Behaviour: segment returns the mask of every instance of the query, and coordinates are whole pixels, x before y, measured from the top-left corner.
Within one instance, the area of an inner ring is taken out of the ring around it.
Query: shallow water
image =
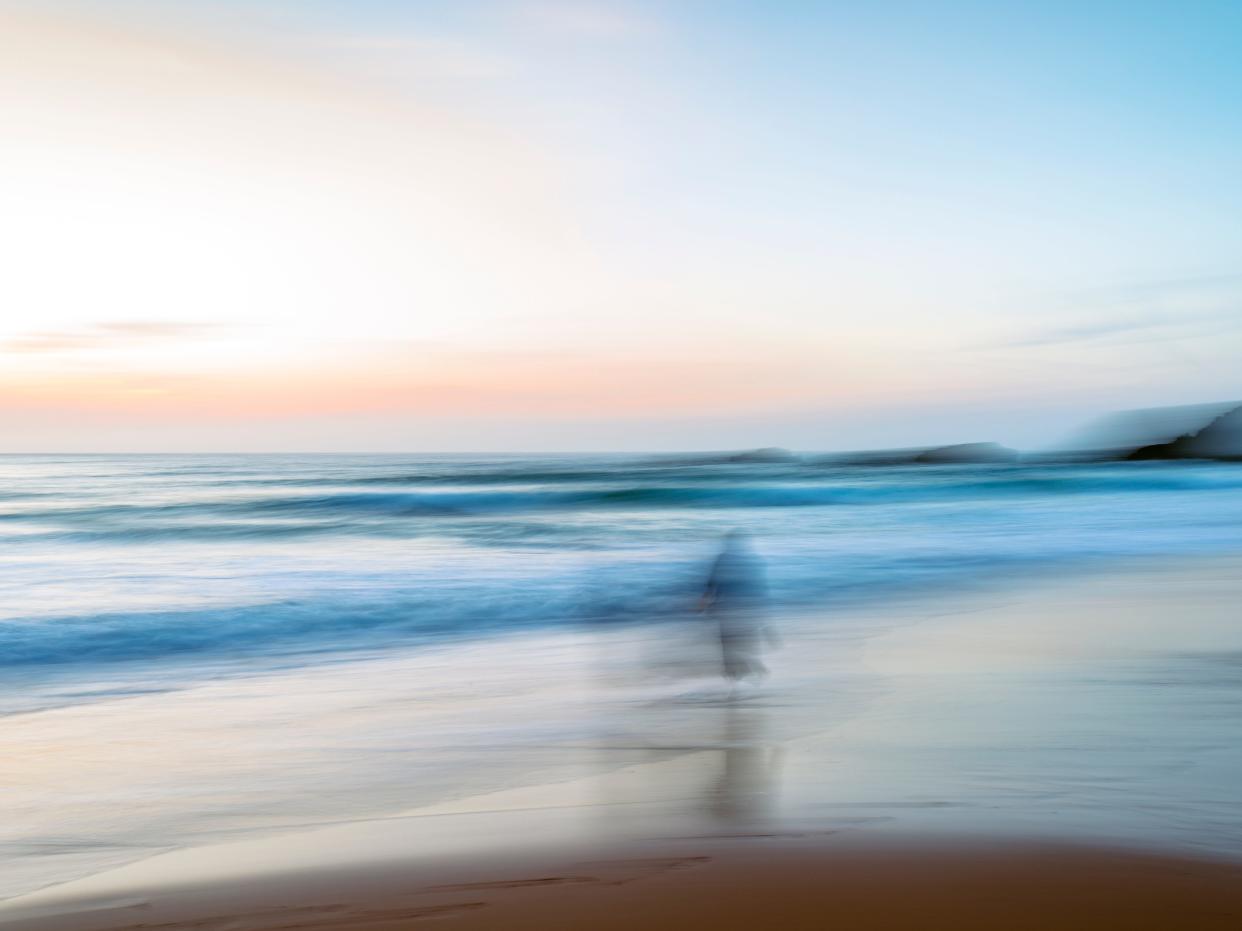
[[[1091,559],[1201,553],[1242,547],[1242,465],[1173,463],[851,468],[815,463],[717,463],[629,457],[165,456],[0,456],[0,676],[72,666],[71,682],[80,684],[101,670],[136,661],[178,665],[172,681],[191,676],[197,661],[244,661],[255,668],[324,661],[344,651],[487,636],[525,629],[622,622],[681,613],[700,592],[703,570],[722,531],[739,526],[756,535],[777,607],[834,605],[1039,568],[1078,566]],[[0,712],[30,708],[44,698],[26,678],[19,697],[0,689]],[[97,697],[97,691],[60,691],[55,703]]]
[[[1126,557],[1173,557],[1242,550],[1242,465],[1140,464],[846,468],[813,463],[677,463],[630,457],[8,457],[0,459],[0,785],[4,787],[3,896],[181,845],[365,816],[525,783],[554,780],[701,751],[733,763],[733,784],[755,782],[755,761],[768,759],[726,750],[765,746],[835,727],[850,760],[824,785],[822,764],[791,755],[780,795],[801,818],[828,798],[839,804],[898,808],[922,797],[961,798],[965,786],[995,780],[994,806],[1020,821],[1039,821],[1035,795],[1061,792],[1071,806],[1117,785],[1117,760],[1056,749],[1061,730],[1046,723],[1085,712],[1040,704],[1012,753],[1002,724],[978,754],[962,751],[954,722],[984,719],[971,711],[995,669],[940,677],[893,719],[902,738],[882,753],[870,744],[887,694],[898,678],[866,656],[894,623],[892,606],[925,621],[916,606],[981,582],[1109,564]],[[1157,706],[1205,708],[1206,696],[1224,702],[1205,717],[1153,717],[1152,732],[1178,738],[1145,743],[1139,727],[1124,740],[1156,755],[1134,757],[1136,770],[1175,771],[1179,740],[1198,740],[1217,774],[1193,793],[1206,807],[1191,812],[1173,781],[1126,777],[1146,793],[1145,810],[1171,806],[1169,817],[1147,818],[1140,835],[1188,837],[1216,818],[1215,849],[1232,850],[1231,794],[1220,786],[1236,765],[1227,735],[1237,691],[1215,690],[1221,667],[1147,657],[1143,674],[1176,684],[1162,693],[1098,664],[1056,693],[1087,695],[1092,674],[1107,683],[1088,706],[1107,732],[1123,710],[1156,693],[1173,696]],[[720,533],[743,526],[754,534],[771,586],[771,614],[787,628],[760,704],[739,717],[722,705],[710,640],[692,611]],[[1120,794],[1112,808],[1092,802],[1083,817],[1116,834],[1127,808]],[[1224,656],[1227,638],[1197,630],[1202,655]],[[1022,775],[1007,762],[1025,746],[1034,761]],[[911,735],[922,733],[953,748],[939,755]],[[867,735],[850,737],[846,721],[871,721]],[[1104,643],[1123,643],[1131,633],[1111,626]],[[707,807],[731,800],[708,786]]]

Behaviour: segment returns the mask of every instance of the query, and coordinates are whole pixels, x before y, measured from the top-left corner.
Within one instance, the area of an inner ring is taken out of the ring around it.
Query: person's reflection
[[[749,827],[760,821],[769,810],[780,752],[766,744],[766,720],[762,709],[745,706],[734,700],[725,701],[722,723],[721,769],[708,797],[710,814],[717,819],[734,827]]]

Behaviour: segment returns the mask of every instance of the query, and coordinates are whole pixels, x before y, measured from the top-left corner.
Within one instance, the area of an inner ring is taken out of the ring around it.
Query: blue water
[[[811,459],[787,463],[682,462],[639,456],[0,456],[0,790],[0,899],[170,850],[364,816],[647,762],[737,737],[716,718],[731,705],[717,701],[719,663],[693,610],[724,531],[751,531],[785,646],[768,657],[772,675],[759,689],[767,743],[822,730],[833,749],[792,772],[788,788],[812,802],[870,806],[883,821],[936,791],[1019,822],[1085,831],[1082,811],[1094,812],[1094,836],[1203,846],[1237,855],[1237,639],[1232,622],[1233,562],[1193,616],[1138,618],[1135,631],[1151,649],[1138,660],[1129,652],[1134,604],[1078,593],[1109,608],[1082,630],[1057,631],[1055,613],[1031,614],[1038,643],[1062,645],[1025,690],[981,652],[978,668],[962,666],[975,639],[986,645],[990,616],[929,595],[1134,561],[1242,551],[1242,465],[1195,463],[1048,464],[845,467]],[[981,625],[967,634],[939,631],[913,673],[886,672],[862,654],[891,624],[923,623],[948,609]],[[1075,647],[1089,634],[1103,648],[1086,666]],[[1025,662],[1021,632],[1004,632]],[[896,597],[924,613],[887,609]]]
[[[176,663],[187,677],[205,660],[225,658],[255,665],[325,662],[353,650],[483,637],[511,630],[648,620],[683,613],[698,594],[704,567],[721,532],[740,526],[754,533],[777,606],[833,604],[1006,574],[1084,565],[1094,559],[1199,553],[1242,547],[1242,465],[1159,463],[847,467],[820,462],[736,463],[619,456],[212,456],[19,456],[0,458],[0,693],[0,711],[24,708],[32,699],[28,672],[38,669],[85,677],[114,665]]]

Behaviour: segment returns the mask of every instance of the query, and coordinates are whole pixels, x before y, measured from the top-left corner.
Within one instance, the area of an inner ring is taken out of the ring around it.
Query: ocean
[[[733,527],[751,531],[764,558],[775,605],[822,605],[1000,574],[1082,565],[1085,559],[1192,553],[1242,547],[1242,466],[1180,463],[882,467],[677,461],[629,456],[317,456],[12,456],[0,459],[0,547],[4,562],[0,606],[0,669],[8,673],[37,669],[82,681],[101,669],[224,658],[251,665],[319,663],[361,648],[397,648],[523,629],[648,620],[692,604],[720,535]],[[28,709],[43,700],[26,688],[0,694],[0,712]]]
[[[603,712],[684,688],[628,675],[653,666],[651,649],[682,662],[709,563],[729,530],[747,530],[766,571],[771,617],[815,617],[825,638],[852,644],[868,632],[833,630],[834,616],[943,592],[1148,558],[1204,556],[1242,551],[1242,465],[1180,462],[850,466],[812,455],[788,463],[629,455],[292,455],[46,456],[0,457],[0,744],[6,816],[0,830],[0,896],[12,895],[182,845],[389,811],[600,765],[600,742],[622,749],[635,731],[632,719]],[[641,737],[676,751],[676,722],[650,723]],[[850,682],[849,650],[842,646],[831,661],[839,682]],[[828,666],[800,670],[807,682]]]

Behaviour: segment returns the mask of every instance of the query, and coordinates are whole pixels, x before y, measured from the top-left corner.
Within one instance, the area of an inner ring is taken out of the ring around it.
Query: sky
[[[895,2],[499,0],[0,0],[0,452],[662,450],[780,447],[826,450],[993,440],[1027,449],[1047,445],[1108,410],[1242,398],[1242,4],[1234,2]]]

